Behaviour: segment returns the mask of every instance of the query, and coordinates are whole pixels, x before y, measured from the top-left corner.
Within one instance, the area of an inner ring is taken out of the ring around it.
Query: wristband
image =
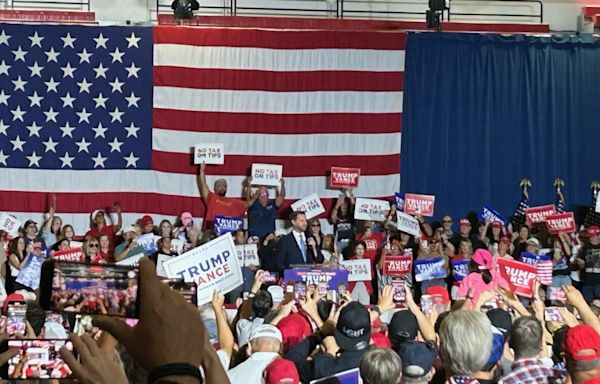
[[[148,377],[148,384],[153,384],[160,379],[164,377],[175,376],[190,376],[198,379],[199,383],[202,383],[202,379],[199,368],[189,364],[185,363],[172,363],[156,367],[149,372]]]

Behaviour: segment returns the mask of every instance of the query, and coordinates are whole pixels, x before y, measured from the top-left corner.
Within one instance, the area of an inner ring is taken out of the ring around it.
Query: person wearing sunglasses
[[[99,241],[95,238],[91,238],[84,242],[83,249],[83,254],[85,262],[90,262],[97,263],[103,261],[99,253]]]

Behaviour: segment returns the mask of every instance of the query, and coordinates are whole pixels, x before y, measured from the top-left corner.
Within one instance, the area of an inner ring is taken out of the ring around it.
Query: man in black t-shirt
[[[485,246],[481,240],[475,234],[471,234],[471,230],[472,226],[469,220],[465,218],[460,220],[459,232],[455,234],[449,239],[450,243],[454,246],[455,250],[455,254],[459,254],[460,250],[460,242],[463,240],[470,240],[472,245],[473,251],[480,248],[485,249]]]
[[[590,303],[595,299],[600,297],[600,227],[593,225],[587,229],[587,234],[589,238],[589,243],[583,246],[578,256],[577,262],[582,270],[582,293],[587,302]]]

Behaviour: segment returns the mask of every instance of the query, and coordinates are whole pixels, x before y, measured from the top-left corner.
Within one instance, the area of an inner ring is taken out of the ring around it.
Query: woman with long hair
[[[61,218],[55,215],[55,211],[54,207],[51,207],[48,214],[48,219],[43,223],[42,230],[42,237],[45,243],[49,247],[56,242],[60,237],[63,222]]]
[[[84,242],[83,247],[83,251],[84,261],[89,262],[97,263],[103,261],[99,254],[99,241],[95,238],[90,238]]]
[[[99,249],[98,255],[103,260],[99,260],[99,262],[114,262],[113,248],[111,240],[109,236],[105,234],[103,234],[98,237]]]
[[[477,249],[473,255],[468,265],[469,273],[461,282],[457,292],[457,296],[471,301],[472,305],[476,303],[481,293],[487,290],[494,290],[499,287],[504,288],[508,288],[508,282],[496,271],[493,257],[489,251],[482,249]]]
[[[7,293],[11,293],[20,288],[18,283],[15,281],[21,270],[24,266],[27,260],[27,253],[25,241],[24,237],[18,236],[10,240],[8,247],[7,271],[6,276],[6,289]]]
[[[371,281],[360,281],[356,282],[348,282],[348,291],[351,295],[353,300],[358,301],[362,304],[366,305],[370,303],[370,296],[373,292],[373,289]],[[354,254],[350,259],[352,260],[359,259],[364,259],[367,247],[366,242],[359,240],[354,242],[353,246]]]
[[[334,227],[334,233],[337,239],[337,250],[341,253],[344,249],[350,245],[351,241],[355,239],[354,216],[354,211],[355,199],[351,189],[345,189],[337,200],[335,205],[332,210],[330,217],[330,222]]]
[[[69,224],[67,224],[62,227],[59,237],[59,238],[64,239],[68,239],[69,241],[73,241],[75,237],[75,232],[73,226]]]

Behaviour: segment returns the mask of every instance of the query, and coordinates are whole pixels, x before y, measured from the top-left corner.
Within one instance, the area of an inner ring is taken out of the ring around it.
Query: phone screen
[[[7,312],[6,332],[10,336],[21,335],[25,335],[26,331],[26,316],[27,304],[24,302],[13,302],[8,305]]]
[[[71,342],[66,340],[53,340],[41,339],[31,340],[23,339],[21,340],[8,340],[8,348],[19,350],[19,354],[9,360],[8,365],[8,377],[12,379],[59,379],[70,378],[72,374],[70,369],[60,356],[59,350],[64,346],[73,352],[73,346]]]
[[[49,275],[46,270],[52,267],[44,264],[41,278],[45,280],[51,275],[51,289],[48,289],[48,282],[44,280],[42,284],[41,301],[42,307],[53,311],[78,313],[92,315],[107,315],[138,318],[138,295],[139,291],[138,281],[139,271],[138,267],[124,266],[74,263],[64,262],[50,262],[53,268]]]
[[[176,291],[180,293],[184,298],[189,303],[197,307],[197,286],[195,282],[187,283],[180,279],[165,279],[161,280],[168,285],[171,289]]]

